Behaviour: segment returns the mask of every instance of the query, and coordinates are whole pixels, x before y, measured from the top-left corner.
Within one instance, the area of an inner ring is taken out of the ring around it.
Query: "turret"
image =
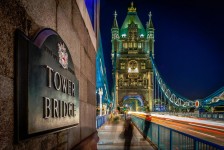
[[[111,30],[112,36],[111,43],[112,41],[112,52],[111,54],[113,69],[112,73],[113,77],[113,89],[114,87],[113,91],[115,91],[114,93],[115,93],[113,98],[114,98],[115,103],[115,107],[117,105],[116,98],[116,71],[117,67],[116,68],[117,62],[117,54],[119,50],[119,42],[120,44],[119,38],[120,40],[119,33],[119,29],[117,21],[117,14],[115,10],[114,15],[114,19]]]
[[[120,40],[119,33],[119,29],[117,21],[117,14],[115,10],[114,15],[114,19],[111,30],[112,36],[111,43],[112,41],[112,60],[114,71],[115,69],[116,59],[116,55],[119,50],[119,38]]]
[[[152,15],[150,11],[149,16],[149,21],[148,21],[146,26],[147,38],[149,42],[149,50],[153,57],[154,57],[154,29],[155,31],[152,21]]]
[[[114,15],[114,19],[113,24],[111,29],[112,35],[112,40],[119,39],[119,29],[117,21],[117,14],[115,10]]]

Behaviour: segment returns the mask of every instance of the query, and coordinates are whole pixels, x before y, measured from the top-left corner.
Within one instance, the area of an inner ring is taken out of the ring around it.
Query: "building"
[[[137,11],[132,2],[131,5],[128,9],[127,15],[120,29],[117,22],[117,14],[115,10],[113,24],[111,29],[112,37],[112,51],[113,77],[114,80],[112,94],[115,101],[115,106],[124,107],[128,107],[129,110],[139,111],[143,110],[145,106],[148,106],[150,110],[152,110],[153,90],[153,75],[152,64],[150,59],[150,55],[154,58],[154,29],[152,21],[152,16],[150,11],[149,16],[149,20],[146,25],[145,29],[137,15]]]

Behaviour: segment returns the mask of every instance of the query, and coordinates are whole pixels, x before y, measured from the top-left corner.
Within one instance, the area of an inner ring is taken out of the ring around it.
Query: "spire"
[[[152,21],[152,14],[150,10],[149,15],[149,20],[148,27],[150,28],[154,28]]]
[[[131,7],[128,8],[128,12],[136,12],[136,7],[135,9],[134,4],[135,3],[131,2]]]
[[[117,16],[116,10],[115,9],[114,15],[114,19],[112,28],[118,28],[118,27],[117,18],[116,20]]]

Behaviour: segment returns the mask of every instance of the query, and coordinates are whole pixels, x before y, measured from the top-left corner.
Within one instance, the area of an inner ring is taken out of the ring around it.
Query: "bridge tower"
[[[143,109],[143,107],[148,106],[149,110],[152,111],[153,89],[153,76],[152,63],[150,59],[150,55],[154,56],[154,29],[152,21],[152,16],[150,11],[149,16],[149,20],[146,25],[146,28],[144,28],[137,14],[136,8],[134,6],[132,2],[131,5],[128,9],[127,15],[125,19],[121,28],[118,27],[117,18],[117,14],[115,10],[113,24],[111,29],[112,37],[111,41],[112,43],[112,53],[113,77],[114,81],[113,86],[113,98],[115,101],[115,106],[125,107],[124,105],[128,106],[129,104],[126,102],[133,100],[134,101],[138,100],[138,108]]]

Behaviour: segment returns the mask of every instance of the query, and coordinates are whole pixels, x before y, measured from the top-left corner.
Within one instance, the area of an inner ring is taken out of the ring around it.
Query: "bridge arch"
[[[125,97],[124,95],[123,101],[123,105],[125,101],[129,99],[135,99],[139,101],[140,102],[140,106],[144,106],[144,104],[143,99],[141,95],[126,95]]]

